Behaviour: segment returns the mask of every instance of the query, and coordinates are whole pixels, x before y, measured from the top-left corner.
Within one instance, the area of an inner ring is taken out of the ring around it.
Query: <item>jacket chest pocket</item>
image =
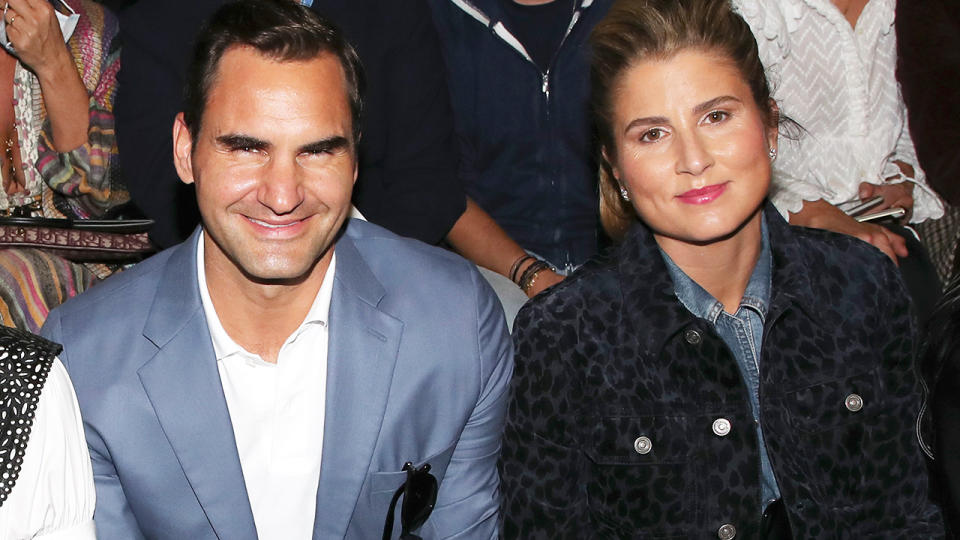
[[[661,538],[684,537],[685,522],[691,522],[695,507],[695,474],[691,458],[695,446],[690,427],[693,419],[683,416],[605,416],[598,419],[591,441],[587,444],[588,468],[587,492],[591,514],[601,528],[605,527],[620,536],[640,538]]]
[[[880,460],[890,456],[902,459],[915,443],[911,423],[916,418],[908,410],[908,404],[901,399],[887,394],[876,369],[867,372],[807,387],[788,393],[784,396],[784,407],[787,412],[792,433],[784,439],[793,440],[793,444],[784,442],[784,453],[802,478],[808,479],[815,490],[824,488],[823,496],[841,506],[857,505],[859,500],[868,500],[871,487],[895,470],[882,465]]]

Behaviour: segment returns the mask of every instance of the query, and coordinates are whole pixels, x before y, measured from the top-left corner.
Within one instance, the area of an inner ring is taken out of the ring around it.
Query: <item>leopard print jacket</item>
[[[620,246],[597,258],[556,287],[527,304],[515,323],[516,364],[501,461],[505,538],[536,539],[641,538],[646,539],[757,538],[761,518],[760,471],[757,436],[745,386],[734,357],[708,322],[693,316],[675,298],[673,284],[651,234],[638,224]],[[765,213],[773,254],[773,283],[760,363],[760,396],[762,429],[794,538],[942,538],[942,517],[928,500],[926,471],[916,428],[924,394],[914,369],[915,330],[908,299],[897,270],[881,252],[851,237],[789,226],[769,205]]]

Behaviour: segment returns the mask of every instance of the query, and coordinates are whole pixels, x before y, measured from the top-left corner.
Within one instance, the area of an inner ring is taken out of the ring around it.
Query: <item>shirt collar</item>
[[[660,251],[674,284],[675,293],[679,301],[694,315],[715,324],[725,306],[693,280],[661,249]],[[739,305],[753,309],[763,316],[766,312],[770,297],[772,274],[772,258],[766,222],[761,218],[761,251]]]
[[[204,233],[201,229],[198,239],[196,251],[197,273],[201,302],[203,308],[217,361],[238,353],[250,356],[254,356],[244,349],[229,336],[223,327],[217,315],[208,290],[203,262],[204,258]],[[332,296],[333,280],[336,264],[336,251],[334,251],[320,288],[304,320],[299,326],[287,339],[284,344],[289,343],[295,339],[306,329],[311,326],[318,325],[324,328],[328,328],[329,322],[329,312]]]

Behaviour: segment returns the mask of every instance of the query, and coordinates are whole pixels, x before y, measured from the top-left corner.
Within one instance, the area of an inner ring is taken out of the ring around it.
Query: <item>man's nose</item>
[[[303,172],[294,160],[273,159],[267,167],[258,194],[259,202],[270,209],[274,214],[279,215],[291,213],[302,203],[303,199],[301,176]]]

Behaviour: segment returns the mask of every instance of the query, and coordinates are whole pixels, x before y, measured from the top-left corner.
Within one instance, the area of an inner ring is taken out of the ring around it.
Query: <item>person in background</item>
[[[617,0],[593,31],[592,96],[605,173],[600,180],[601,212],[606,228],[621,243],[523,307],[515,324],[516,365],[502,451],[504,536],[512,538],[942,538],[944,528],[939,510],[928,501],[927,476],[916,429],[923,394],[914,366],[915,328],[906,291],[890,258],[847,235],[790,226],[767,200],[774,160],[778,158],[778,115],[751,30],[725,0]]]
[[[468,3],[458,0],[429,0],[443,48],[461,157],[459,175],[470,198],[496,221],[525,251],[503,261],[515,270],[504,274],[523,286],[526,270],[544,267],[544,273],[535,279],[552,285],[597,252],[599,236],[594,179],[596,172],[588,110],[588,52],[585,42],[591,27],[604,15],[610,0],[482,0]],[[484,227],[462,221],[450,234],[465,237],[485,235]]]
[[[882,201],[864,213],[871,213],[898,206],[907,212],[897,223],[919,223],[943,215],[943,203],[928,184],[911,139],[906,110],[895,75],[897,55],[894,27],[896,0],[732,0],[735,7],[753,29],[774,95],[783,113],[802,128],[796,136],[784,137],[774,169],[772,201],[791,224],[842,232],[867,241],[898,262],[920,317],[929,314],[940,293],[940,283],[928,256],[913,232],[894,225],[858,221],[844,212],[860,201],[882,196]]]
[[[365,539],[396,536],[495,538],[500,487],[496,468],[512,363],[511,344],[496,297],[472,265],[453,253],[396,235],[370,223],[348,219],[352,189],[357,176],[364,76],[357,54],[332,23],[290,0],[246,0],[220,6],[200,34],[188,72],[184,110],[173,123],[174,164],[183,181],[194,185],[202,222],[189,239],[144,261],[52,311],[42,330],[50,339],[64,345],[63,362],[72,377],[85,424],[97,489],[96,520],[100,539]],[[405,493],[399,519],[393,520],[395,502]]]
[[[111,12],[89,0],[16,0],[6,3],[2,25],[8,42],[5,51],[0,51],[0,90],[0,160],[3,188],[0,192],[0,215],[80,219],[103,218],[130,200],[119,176],[113,110],[120,60],[117,21]],[[37,332],[50,309],[111,274],[117,267],[100,264],[78,264],[56,254],[37,249],[0,249],[0,316],[4,325]]]
[[[57,356],[61,347],[22,330],[0,327],[0,394],[0,432],[5,434],[0,440],[0,467],[5,472],[0,479],[0,538],[7,540],[95,540],[95,531],[93,516],[96,496],[90,460],[76,398],[69,376]]]
[[[957,451],[960,446],[960,348],[960,278],[956,278],[946,287],[943,297],[926,325],[925,344],[922,366],[930,393],[928,412],[924,417],[925,432],[930,433],[932,484],[937,500],[942,508],[951,538],[955,538],[960,532],[960,456]]]
[[[917,228],[935,263],[942,282],[947,285],[960,271],[960,195],[960,151],[960,131],[955,128],[960,112],[960,0],[899,0],[896,7],[897,75],[902,91],[916,152],[930,185],[942,198],[945,204],[945,214],[941,219],[922,222]]]

